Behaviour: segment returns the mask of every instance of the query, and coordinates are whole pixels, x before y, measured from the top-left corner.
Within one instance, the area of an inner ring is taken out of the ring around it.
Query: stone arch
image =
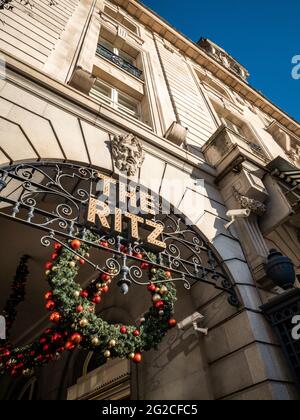
[[[195,371],[191,372],[184,362],[191,357],[194,361],[195,365],[205,365],[205,361],[202,356],[205,352],[199,352],[199,337],[192,332],[181,334],[176,330],[168,339],[160,350],[159,355],[159,359],[157,359],[157,353],[151,351],[147,357],[147,365],[155,363],[159,372],[164,372],[165,378],[172,378],[176,380],[169,370],[172,365],[172,360],[176,360],[178,364],[178,358],[181,358],[179,372],[185,375],[197,375],[200,373]],[[199,286],[192,290],[187,300],[180,299],[180,319],[191,314],[198,308],[205,307],[205,303],[219,299],[219,297],[213,293],[211,294],[208,292],[203,293],[203,289]],[[146,367],[141,367],[140,372],[140,377],[147,378],[140,381],[140,397],[145,392],[144,396],[148,398],[159,398],[158,394],[156,395],[151,387],[143,391],[143,382],[147,381],[149,377]],[[222,317],[231,316],[237,313],[237,309],[230,308],[225,298],[221,301],[222,308],[226,306],[226,313],[221,315]],[[210,389],[209,379],[200,374],[199,381],[205,389]],[[202,238],[205,236],[199,230],[199,228],[195,227],[195,233]],[[161,392],[162,388],[157,386],[157,392]],[[212,244],[211,249],[215,254],[215,250]],[[103,168],[94,167],[98,170],[103,170]],[[217,312],[222,313],[219,307]],[[166,397],[169,395],[166,392]],[[185,397],[188,398],[188,393]],[[221,262],[222,256],[219,260]]]

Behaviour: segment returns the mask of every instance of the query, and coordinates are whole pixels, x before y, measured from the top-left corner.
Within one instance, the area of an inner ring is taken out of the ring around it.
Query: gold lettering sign
[[[164,229],[162,225],[151,220],[147,220],[139,216],[127,212],[123,215],[127,219],[129,219],[131,228],[130,231],[131,237],[134,239],[140,239],[139,230],[139,225],[145,225],[154,229],[153,230],[147,237],[147,242],[157,247],[166,249],[166,244],[158,239],[161,235]],[[93,197],[92,196],[89,202],[87,221],[95,225],[98,220],[102,227],[106,229],[111,229],[110,225],[108,221],[108,217],[112,214],[108,205]],[[122,211],[116,207],[113,215],[114,219],[114,230],[118,233],[122,233],[122,226],[123,218]]]
[[[146,224],[149,226],[154,228],[153,232],[149,235],[147,239],[149,243],[150,243],[161,248],[166,248],[166,244],[161,241],[158,240],[158,239],[163,232],[164,231],[164,227],[160,224],[147,219]]]
[[[142,191],[140,192],[140,196],[141,204],[140,202],[141,207],[141,211],[144,213],[155,215],[156,213],[156,203],[155,198],[144,191]]]
[[[162,225],[151,220],[145,219],[139,215],[133,214],[124,210],[123,203],[126,209],[128,201],[132,209],[138,209],[138,194],[140,198],[140,211],[142,214],[155,215],[156,211],[159,207],[159,201],[153,196],[142,190],[138,190],[138,187],[134,185],[127,185],[126,183],[120,182],[98,171],[97,176],[103,183],[102,190],[102,197],[100,192],[98,198],[91,196],[89,201],[87,221],[93,224],[100,223],[101,227],[107,230],[113,230],[118,234],[122,233],[124,218],[130,226],[130,237],[136,240],[140,239],[140,229],[144,224],[144,230],[152,228],[151,232],[147,237],[147,242],[157,247],[165,249],[167,245],[159,239],[162,234],[164,229]],[[112,186],[119,185],[119,196],[120,208],[113,202],[118,198],[113,196]],[[111,219],[111,226],[109,221]]]
[[[107,218],[110,214],[110,210],[108,206],[104,203],[100,201],[95,198],[91,198],[89,203],[88,214],[88,221],[94,224],[96,224],[96,216],[97,216],[102,226],[107,229],[111,229],[108,221]]]

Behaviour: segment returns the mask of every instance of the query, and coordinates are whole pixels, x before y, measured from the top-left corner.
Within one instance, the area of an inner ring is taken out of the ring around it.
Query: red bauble
[[[93,298],[93,302],[96,304],[99,304],[100,303],[102,299],[101,300],[101,296],[97,295],[96,294]]]
[[[103,293],[108,293],[109,289],[110,288],[106,285],[102,287],[101,290]]]
[[[142,270],[146,270],[150,268],[150,264],[146,262],[142,262],[141,264],[141,268]]]
[[[127,330],[126,326],[122,326],[120,329],[120,333],[122,334],[126,334],[127,332]]]
[[[55,302],[51,300],[50,300],[46,303],[45,308],[49,311],[53,311],[55,308]]]
[[[140,353],[136,353],[133,358],[132,360],[136,363],[140,363],[142,360],[142,355]]]
[[[58,243],[55,243],[54,245],[54,249],[57,251],[59,251],[62,247],[62,245]]]
[[[139,330],[135,330],[134,332],[133,330],[133,334],[136,338],[137,337],[140,335],[140,331]]]
[[[52,299],[53,295],[53,293],[54,292],[50,291],[48,292],[44,295],[45,299],[45,300],[49,300]]]
[[[76,308],[76,312],[78,313],[82,313],[84,310],[83,306],[82,305],[78,305]]]
[[[53,329],[49,328],[45,330],[44,333],[46,335],[48,335],[52,333],[52,330]]]
[[[109,281],[110,279],[111,281],[111,276],[107,274],[102,274],[101,276],[101,280],[105,283]]]
[[[41,337],[43,338],[40,338],[39,343],[43,345],[44,344],[48,341],[47,340],[45,337]]]
[[[74,249],[72,250],[79,250],[81,246],[81,242],[80,241],[76,239],[77,240],[73,240],[71,243],[71,247]]]
[[[73,350],[75,347],[74,343],[70,341],[68,341],[65,345],[65,349],[69,351]]]
[[[125,245],[121,245],[120,250],[122,251],[120,252],[126,253],[127,251],[127,249]]]
[[[156,290],[156,286],[152,283],[148,285],[147,288],[150,292],[155,292]]]
[[[5,351],[0,355],[4,357],[9,357],[11,353],[10,352],[8,349],[7,350],[3,350]]]
[[[49,318],[51,322],[56,323],[58,323],[60,321],[61,317],[61,315],[57,312],[53,312],[50,316],[50,318]]]
[[[46,352],[49,350],[50,346],[47,344],[46,343],[43,347],[43,351]]]
[[[85,264],[85,260],[84,259],[80,259],[79,261],[80,265],[84,265]]]
[[[84,290],[85,291],[81,291],[80,294],[81,297],[86,299],[87,297],[88,299],[89,293],[88,292]]]
[[[24,363],[21,362],[19,363],[14,367],[17,369],[22,369],[24,367]]]
[[[160,300],[161,301],[159,301],[155,303],[155,307],[158,309],[162,309],[164,306],[164,302]]]
[[[173,276],[172,275],[170,271],[166,271],[165,274],[166,278],[169,279]]]
[[[78,333],[74,333],[70,338],[70,341],[74,343],[79,344],[82,340],[82,336]]]
[[[134,253],[134,257],[138,258],[139,259],[143,259],[143,254],[139,253]]]
[[[44,358],[42,355],[38,355],[36,359],[38,363],[39,362],[41,362],[45,359]]]
[[[168,322],[169,327],[172,328],[176,326],[177,325],[177,321],[174,319],[170,319]]]
[[[109,247],[109,243],[107,241],[104,241],[100,242],[100,245],[103,247],[108,248]]]
[[[53,260],[57,259],[58,255],[57,253],[53,253],[51,256],[52,261]]]
[[[45,269],[47,270],[51,270],[53,267],[53,263],[51,262],[46,262],[44,266]]]
[[[62,336],[60,333],[55,333],[51,338],[51,342],[53,343],[57,343],[61,341],[63,337]]]

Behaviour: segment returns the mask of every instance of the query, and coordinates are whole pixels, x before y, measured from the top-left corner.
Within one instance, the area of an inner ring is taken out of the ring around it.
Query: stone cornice
[[[250,85],[224,66],[189,39],[174,28],[166,21],[144,5],[140,1],[134,0],[114,0],[115,3],[126,10],[129,14],[135,18],[149,29],[157,33],[170,42],[184,54],[195,62],[213,73],[228,86],[237,92],[255,106],[279,122],[285,127],[298,136],[300,136],[300,124]]]

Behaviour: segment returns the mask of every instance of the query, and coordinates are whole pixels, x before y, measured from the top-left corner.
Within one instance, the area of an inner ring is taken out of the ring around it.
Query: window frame
[[[113,86],[103,81],[98,78],[95,83],[90,92],[90,96],[97,101],[98,99],[105,105],[107,105],[120,112],[135,119],[135,120],[142,121],[142,107],[140,101],[132,97],[124,92],[119,90]],[[97,85],[102,85],[107,88],[112,92],[110,97],[100,93],[100,91],[98,95],[93,94],[93,91],[97,90]],[[119,103],[119,96],[122,96],[136,106],[136,112]]]

